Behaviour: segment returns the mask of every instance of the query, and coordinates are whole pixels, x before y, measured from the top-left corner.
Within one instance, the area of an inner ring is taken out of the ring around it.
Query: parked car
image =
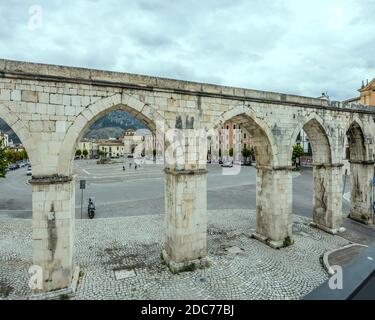
[[[251,161],[245,160],[247,161],[241,161],[241,166],[251,166]]]
[[[26,172],[27,176],[32,176],[32,170],[30,166],[27,170],[27,174]]]
[[[231,167],[229,168],[233,167],[233,162],[231,161],[227,161],[223,163],[222,166],[223,167]]]
[[[15,170],[19,168],[20,167],[16,164],[13,163],[9,165],[9,170]]]

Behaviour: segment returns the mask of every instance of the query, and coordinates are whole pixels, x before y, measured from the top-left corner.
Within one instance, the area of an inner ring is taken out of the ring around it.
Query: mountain
[[[100,139],[116,138],[121,136],[124,131],[131,128],[134,129],[139,129],[146,128],[144,124],[139,120],[134,117],[128,113],[120,110],[116,110],[109,113],[99,119],[85,132],[84,136],[85,138]],[[20,140],[10,127],[0,118],[0,131],[7,133],[14,143],[20,143]]]
[[[125,130],[130,129],[141,129],[146,128],[144,124],[139,120],[134,117],[128,113],[120,110],[116,110],[109,113],[95,122],[85,133],[84,138],[101,139],[116,138],[120,137]]]
[[[9,139],[13,141],[13,143],[18,144],[20,143],[20,139],[18,137],[14,132],[7,124],[7,123],[0,118],[0,131],[5,133],[9,135]]]

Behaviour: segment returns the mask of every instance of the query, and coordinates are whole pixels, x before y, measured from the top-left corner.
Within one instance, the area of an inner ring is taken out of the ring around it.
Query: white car
[[[225,167],[229,167],[229,168],[233,167],[233,162],[231,161],[227,161],[225,162],[220,166]]]

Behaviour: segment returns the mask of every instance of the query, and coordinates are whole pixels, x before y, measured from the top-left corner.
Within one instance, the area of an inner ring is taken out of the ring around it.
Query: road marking
[[[88,170],[82,169],[82,170],[82,171],[89,175],[90,175],[92,174],[87,171]]]
[[[159,196],[157,197],[143,198],[135,199],[121,200],[117,201],[107,202],[96,203],[96,207],[112,205],[113,204],[119,204],[133,202],[140,201],[153,200],[157,199],[164,198],[163,196]],[[75,207],[77,208],[81,208],[81,205]]]
[[[97,181],[93,182],[90,182],[90,185],[96,185],[112,183],[118,183],[131,182],[148,180],[160,180],[164,178],[162,177],[156,177],[154,178],[142,178],[136,179],[138,178],[132,179],[124,179],[116,181],[111,180],[107,180],[103,179],[101,182]]]

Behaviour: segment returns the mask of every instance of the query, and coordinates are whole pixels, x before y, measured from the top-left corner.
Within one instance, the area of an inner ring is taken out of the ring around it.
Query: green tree
[[[87,158],[88,154],[88,152],[85,148],[82,153],[85,158]]]
[[[251,155],[251,153],[250,149],[244,148],[242,151],[242,156],[245,158],[249,158]]]
[[[293,148],[292,161],[293,164],[296,164],[296,159],[304,155],[304,151],[301,145],[300,144],[296,144]]]
[[[6,168],[8,167],[9,163],[9,161],[5,149],[1,148],[0,149],[0,178],[4,178],[6,174]]]
[[[99,150],[98,153],[99,157],[102,158],[105,154],[103,150]]]
[[[233,152],[234,154],[233,149],[234,148],[230,148],[229,151],[229,156],[232,157],[233,157]]]
[[[76,150],[76,151],[75,155],[79,157],[82,155],[82,151],[80,149]]]

